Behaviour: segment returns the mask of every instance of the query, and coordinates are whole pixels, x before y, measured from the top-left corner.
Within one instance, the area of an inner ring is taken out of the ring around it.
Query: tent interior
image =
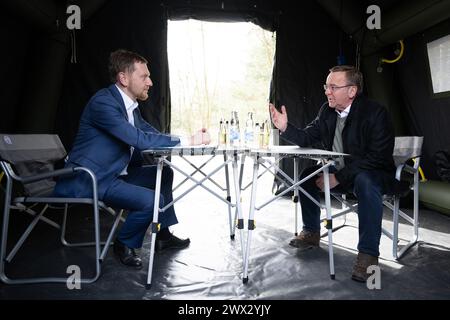
[[[450,35],[450,1],[444,0],[335,0],[276,1],[272,0],[166,0],[152,1],[90,0],[56,1],[4,0],[0,5],[0,32],[4,45],[0,59],[6,75],[0,94],[2,100],[0,132],[12,134],[58,134],[67,150],[71,150],[84,106],[94,93],[110,84],[107,63],[110,52],[122,48],[137,52],[148,60],[153,82],[150,97],[139,105],[143,117],[160,131],[170,133],[171,105],[167,43],[168,20],[193,19],[217,22],[251,22],[276,34],[276,46],[269,99],[277,105],[285,105],[292,125],[303,127],[314,119],[325,100],[323,84],[331,66],[342,64],[357,65],[364,74],[364,94],[378,101],[388,109],[394,123],[396,136],[424,136],[420,166],[424,176],[420,184],[420,241],[400,260],[391,259],[387,242],[382,241],[383,290],[371,290],[350,280],[349,273],[356,251],[357,217],[349,217],[346,223],[353,227],[336,233],[336,281],[330,280],[327,274],[328,260],[324,239],[320,250],[301,256],[287,245],[292,233],[292,201],[287,197],[259,214],[249,267],[250,281],[243,285],[238,241],[230,241],[222,207],[216,207],[198,190],[177,205],[181,223],[175,227],[177,231],[191,238],[191,248],[177,252],[156,254],[152,289],[144,290],[146,270],[134,271],[124,267],[115,259],[111,250],[102,265],[102,275],[95,283],[83,285],[82,290],[69,290],[62,284],[8,285],[0,282],[0,299],[330,299],[450,299],[450,246],[449,163],[437,165],[436,152],[450,150],[450,93],[434,94],[426,46],[430,42]],[[58,269],[64,275],[63,265],[88,259],[91,252],[84,249],[67,250],[58,245],[56,231],[41,223],[8,269],[13,275]],[[81,10],[81,28],[70,30],[65,24],[70,14],[65,11],[69,5],[77,5]],[[80,208],[75,216],[73,237],[88,233],[87,213]],[[18,237],[29,219],[25,214],[11,217],[10,238]],[[366,22],[371,15],[366,10],[371,5],[378,5],[381,13],[381,29],[369,29]],[[381,59],[391,60],[397,57],[400,40],[404,46],[401,59],[393,63],[380,63]],[[401,202],[407,212],[411,212],[411,196]],[[283,161],[282,166],[293,175],[293,162]],[[443,70],[449,70],[450,52],[447,48],[446,64],[442,65]],[[143,252],[144,263],[148,263],[149,253]],[[262,198],[271,194],[270,190],[257,195]],[[143,248],[149,245],[148,237]]]

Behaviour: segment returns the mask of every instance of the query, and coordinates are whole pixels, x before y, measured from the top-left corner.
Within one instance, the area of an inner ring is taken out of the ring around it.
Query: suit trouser
[[[381,228],[383,212],[383,206],[382,199],[384,191],[381,174],[375,171],[363,171],[356,176],[350,191],[357,197],[358,201],[359,240],[358,245],[358,251],[364,253],[374,256],[379,256],[379,246],[381,234]],[[303,229],[314,232],[320,232],[320,208],[302,193],[300,193],[300,200],[302,211]],[[308,193],[318,201],[320,201],[319,194],[320,190],[315,184],[315,178],[313,177],[301,185]],[[304,169],[300,176],[300,180],[307,176],[320,167],[314,166]],[[331,189],[331,193],[345,194],[347,190],[343,190],[339,185]],[[335,170],[333,166],[329,172],[331,173]]]
[[[141,248],[146,231],[152,221],[154,205],[156,176],[157,166],[150,166],[148,167],[128,167],[128,174],[120,177],[114,181],[112,185],[108,188],[103,199],[109,206],[129,210],[128,215],[117,237],[122,243],[131,248]],[[172,191],[173,175],[173,171],[170,167],[164,166],[162,172],[160,202],[160,209],[166,203],[170,203],[173,199]],[[165,211],[159,214],[159,221],[161,224],[161,228],[165,228],[178,222],[176,216],[173,205]]]

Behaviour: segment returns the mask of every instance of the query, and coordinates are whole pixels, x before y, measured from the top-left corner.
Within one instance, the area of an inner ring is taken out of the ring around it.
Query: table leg
[[[298,210],[299,204],[298,206],[299,198],[299,193],[298,188],[295,188],[294,191],[294,195],[293,199],[295,211],[295,217],[294,221],[295,225],[294,230],[294,235],[297,236],[298,234]],[[295,185],[298,181],[299,176],[298,173],[298,157],[294,157],[294,183]]]
[[[329,170],[328,166],[324,166],[323,170],[324,180],[325,203],[326,207],[327,224],[326,227],[328,230],[328,244],[329,256],[330,274],[330,278],[334,280],[335,278],[334,261],[333,248],[332,231],[333,233],[332,226],[331,206],[330,191],[329,174]]]
[[[240,199],[240,190],[238,172],[238,165],[237,163],[238,159],[238,155],[234,153],[233,158],[233,163],[232,161],[234,183],[235,191],[236,203],[236,207],[238,218],[237,228],[239,229],[240,233],[241,250],[243,262],[245,259],[244,238],[243,231],[243,220],[242,209]]]
[[[244,284],[248,282],[248,265],[250,253],[251,243],[252,237],[252,233],[255,228],[254,217],[256,197],[257,186],[258,174],[259,164],[259,160],[257,156],[254,161],[253,170],[253,174],[250,204],[250,208],[248,222],[248,233],[246,247],[244,260],[243,281]]]
[[[228,214],[229,222],[230,236],[231,240],[234,240],[235,236],[235,224],[232,215],[231,197],[230,188],[229,173],[228,164],[226,164],[225,166],[225,170],[226,190],[226,200],[229,202],[227,206],[228,206]],[[226,153],[224,153],[224,162],[227,163],[228,159],[228,157]]]
[[[158,218],[159,210],[159,204],[161,185],[161,179],[163,167],[163,156],[158,159],[157,167],[155,195],[154,203],[153,220],[151,226],[151,243],[149,261],[147,277],[146,289],[150,289],[151,285],[154,256],[155,249],[156,235],[159,228]]]

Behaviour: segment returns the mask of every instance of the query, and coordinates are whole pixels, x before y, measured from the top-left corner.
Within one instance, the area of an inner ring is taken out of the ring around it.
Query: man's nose
[[[147,80],[147,85],[151,87],[153,86],[153,82],[152,81],[149,77]]]

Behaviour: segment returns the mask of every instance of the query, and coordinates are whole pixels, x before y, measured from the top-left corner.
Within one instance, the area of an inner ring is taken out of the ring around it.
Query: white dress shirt
[[[344,118],[347,117],[350,111],[351,107],[351,105],[350,105],[343,110],[344,111],[339,112],[339,111],[335,109],[335,110],[340,118]]]

